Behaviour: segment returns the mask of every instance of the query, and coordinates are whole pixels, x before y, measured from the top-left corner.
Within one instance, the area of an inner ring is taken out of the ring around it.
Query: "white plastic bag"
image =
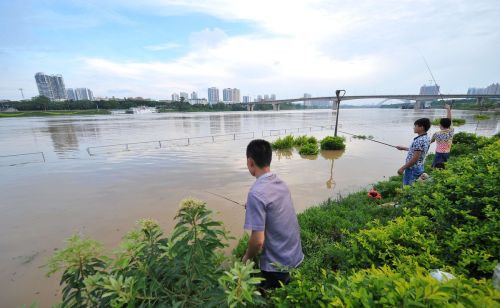
[[[449,273],[436,269],[435,269],[430,272],[430,275],[438,281],[440,282],[444,282],[456,278],[450,273]]]

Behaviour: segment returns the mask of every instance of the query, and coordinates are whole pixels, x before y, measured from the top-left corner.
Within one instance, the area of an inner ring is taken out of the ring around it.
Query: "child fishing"
[[[444,166],[448,159],[452,144],[452,141],[454,133],[454,128],[450,126],[452,125],[452,120],[451,109],[449,105],[445,103],[445,108],[447,111],[447,118],[440,118],[440,131],[433,134],[431,139],[431,143],[436,142],[436,153],[432,165],[433,168],[445,167]]]
[[[431,123],[428,118],[421,118],[414,122],[414,131],[418,136],[414,138],[409,148],[402,146],[397,146],[397,150],[403,150],[408,151],[405,163],[402,167],[398,169],[398,174],[403,175],[403,185],[412,185],[420,176],[424,171],[424,163],[430,144],[430,140],[426,132],[430,129]]]

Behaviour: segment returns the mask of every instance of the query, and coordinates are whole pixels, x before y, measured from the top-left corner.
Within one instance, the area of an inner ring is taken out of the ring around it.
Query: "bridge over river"
[[[496,99],[500,98],[500,95],[488,94],[476,94],[472,95],[464,94],[449,94],[427,95],[418,95],[411,94],[407,95],[359,95],[345,96],[340,98],[341,101],[350,100],[379,99],[390,100],[416,101],[415,109],[421,109],[424,101],[430,101],[438,99],[448,100],[457,99],[475,99],[480,104],[484,98],[489,98]],[[332,108],[336,108],[334,102],[339,103],[339,99],[335,96],[325,96],[323,97],[305,97],[268,101],[264,101],[244,103],[242,104],[247,106],[248,111],[253,111],[255,105],[262,104],[270,104],[273,106],[273,110],[280,111],[280,104],[304,101],[310,102],[311,101],[332,101]]]

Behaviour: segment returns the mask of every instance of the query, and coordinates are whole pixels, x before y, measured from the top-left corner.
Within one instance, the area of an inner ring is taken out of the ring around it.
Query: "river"
[[[189,196],[205,200],[208,207],[216,211],[216,218],[222,220],[233,236],[242,236],[244,210],[233,203],[208,193],[213,192],[243,203],[249,187],[254,180],[246,169],[245,148],[252,137],[273,140],[286,129],[321,138],[334,133],[327,128],[335,122],[331,109],[310,111],[190,113],[46,117],[0,119],[0,156],[36,152],[44,153],[0,158],[0,303],[3,308],[36,302],[43,308],[61,299],[61,289],[58,285],[59,276],[46,279],[43,266],[54,251],[64,246],[64,240],[74,233],[84,234],[103,242],[107,248],[115,248],[123,235],[142,217],[155,218],[168,233],[174,225],[173,217],[180,201]],[[371,141],[354,139],[345,134],[347,143],[346,152],[302,158],[297,152],[273,154],[272,169],[289,185],[297,212],[331,198],[364,188],[391,175],[403,164],[406,153]],[[408,145],[413,137],[413,122],[420,117],[438,118],[446,113],[442,110],[340,109],[339,130],[355,134],[372,135],[378,140],[395,145]],[[491,135],[499,131],[499,116],[480,122],[474,121],[472,111],[454,111],[454,116],[467,119],[467,123],[455,130],[475,132],[482,135]],[[151,141],[146,143],[124,145],[122,144]],[[430,134],[438,129],[432,126]]]

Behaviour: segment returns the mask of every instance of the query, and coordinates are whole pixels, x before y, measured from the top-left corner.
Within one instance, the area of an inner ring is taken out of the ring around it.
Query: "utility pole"
[[[336,119],[334,136],[337,136],[338,121],[339,115],[340,103],[341,99],[345,96],[346,92],[346,90],[336,90],[336,96],[337,106]]]
[[[22,99],[24,100],[25,99],[24,95],[23,90],[22,88],[19,88],[20,93],[21,91]]]

